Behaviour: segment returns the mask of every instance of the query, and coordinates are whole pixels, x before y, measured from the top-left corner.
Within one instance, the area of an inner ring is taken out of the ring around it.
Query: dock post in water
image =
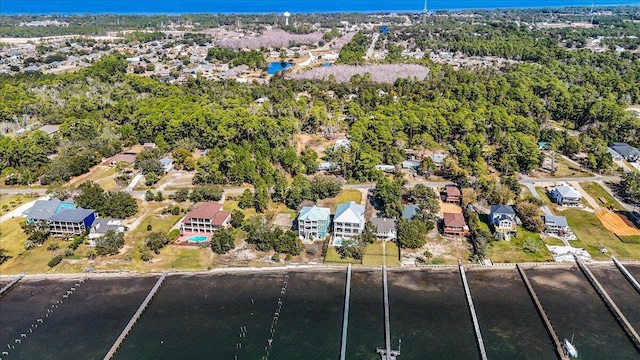
[[[599,282],[584,263],[579,258],[574,255],[576,262],[583,273],[603,301],[614,317],[630,339],[638,351],[640,351],[640,336],[628,321],[624,315]]]
[[[487,360],[486,350],[484,344],[479,325],[472,298],[466,277],[463,265],[459,261],[459,269],[461,276],[466,296],[467,301],[472,318],[475,332],[481,356],[482,360]]]
[[[108,360],[112,358],[121,344],[124,340],[144,311],[153,297],[157,292],[165,279],[167,275],[167,272],[164,272],[153,287],[138,309],[135,313],[108,352],[102,360]]]
[[[526,274],[520,265],[516,263],[516,267],[521,276],[526,287],[535,305],[537,310],[543,321],[546,329],[552,340],[554,344],[556,353],[558,357],[562,360],[569,360],[568,356],[564,353],[561,342],[557,336],[545,311],[535,292],[530,283]]]
[[[612,259],[617,268],[618,268],[631,284],[636,290],[639,294],[640,292],[640,285],[638,282],[624,266],[623,264],[618,261],[615,257],[612,257]]]
[[[6,285],[1,289],[0,290],[0,297],[19,281],[26,275],[23,273]]]
[[[350,294],[351,272],[351,264],[348,264],[346,284],[345,293],[345,300],[343,318],[342,337],[340,359],[342,360],[346,359],[347,332],[348,328],[348,320],[350,301]]]

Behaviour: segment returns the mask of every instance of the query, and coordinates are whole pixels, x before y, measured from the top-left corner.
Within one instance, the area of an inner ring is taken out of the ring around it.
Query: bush
[[[74,254],[74,250],[70,248],[66,248],[64,252],[64,256],[66,257],[73,256]]]
[[[35,245],[32,241],[28,240],[26,242],[25,240],[24,246],[25,250],[32,250],[35,246]]]
[[[52,268],[59,264],[62,260],[64,258],[60,255],[58,255],[51,259],[48,263],[48,267]]]
[[[55,251],[59,249],[59,244],[57,242],[53,242],[47,246],[47,250],[50,251]]]
[[[170,231],[168,235],[170,241],[173,241],[177,239],[180,235],[180,230],[178,229],[174,229]]]
[[[91,251],[87,254],[87,258],[90,260],[92,260],[96,258],[97,256],[96,252],[92,250],[93,251]]]
[[[145,245],[148,249],[152,251],[156,254],[160,254],[160,249],[169,243],[169,238],[167,234],[160,232],[154,232],[149,235],[146,240]]]

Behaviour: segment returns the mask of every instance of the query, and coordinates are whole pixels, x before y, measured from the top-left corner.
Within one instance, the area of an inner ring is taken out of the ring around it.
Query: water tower
[[[285,26],[288,26],[289,24],[289,17],[291,16],[290,12],[287,11],[283,13],[283,15],[285,18]]]

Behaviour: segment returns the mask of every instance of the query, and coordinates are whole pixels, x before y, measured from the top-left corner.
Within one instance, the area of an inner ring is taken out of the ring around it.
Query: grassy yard
[[[627,244],[636,244],[640,245],[640,236],[624,236],[620,238],[622,239],[622,241]]]
[[[335,213],[338,204],[344,203],[349,201],[353,201],[360,205],[362,199],[362,194],[359,190],[353,189],[344,189],[335,197],[326,199],[319,201],[319,206],[330,208],[332,213]]]
[[[569,225],[579,240],[571,241],[572,246],[585,248],[591,255],[594,259],[608,259],[610,254],[620,259],[640,259],[640,244],[634,244],[624,243],[618,239],[615,235],[606,229],[595,214],[575,209],[564,210],[562,215],[566,217]],[[602,254],[599,250],[601,246],[608,250],[608,254]]]
[[[543,240],[546,245],[555,246],[564,246],[564,244],[560,239],[552,237],[546,236]]]
[[[535,187],[536,191],[543,201],[545,205],[549,206],[550,208],[554,205],[545,190],[546,189],[544,189],[540,187]]]
[[[336,251],[335,247],[331,246],[330,245],[327,249],[324,261],[324,263],[329,264],[346,264],[350,263],[355,264],[359,264],[363,263],[359,260],[355,260],[350,258],[344,258],[346,259],[341,258],[337,251]]]
[[[624,210],[618,201],[606,191],[603,187],[598,184],[594,182],[581,182],[580,185],[598,204],[604,207],[612,206],[614,210]],[[605,199],[608,203],[603,203],[598,199],[601,198]]]
[[[110,191],[118,190],[118,186],[115,181],[115,177],[117,176],[117,171],[116,167],[103,165],[99,165],[93,172],[86,176],[81,176],[71,180],[70,183],[77,185],[86,181],[92,181],[100,185],[104,189]]]
[[[53,240],[46,241],[44,245],[37,246],[33,249],[28,251],[24,249],[24,243],[26,240],[26,235],[20,226],[20,223],[25,220],[21,218],[13,218],[2,223],[2,240],[0,246],[7,251],[7,254],[12,257],[0,266],[0,273],[5,274],[15,274],[24,272],[29,273],[44,273],[50,270],[47,265],[48,261],[53,257],[50,251],[45,249]],[[64,243],[60,243],[60,248],[64,250]]]
[[[364,255],[362,261],[362,265],[377,266],[382,266],[384,257],[383,256],[383,246],[381,241],[376,241],[372,244],[367,244]],[[392,242],[387,242],[385,251],[386,253],[386,264],[390,266],[399,266],[400,264],[398,257],[398,248],[396,244]]]
[[[36,194],[13,194],[11,195],[3,195],[0,199],[0,215],[3,215],[10,211],[11,211],[20,206],[31,201],[35,200],[42,195]]]
[[[551,254],[544,244],[539,234],[530,232],[519,226],[517,237],[511,237],[509,242],[502,240],[489,242],[487,255],[493,262],[498,263],[530,262],[553,261]],[[524,246],[525,242],[535,243],[537,246],[535,252],[525,251]]]
[[[579,166],[572,163],[561,157],[556,156],[555,162],[556,172],[550,177],[557,177],[555,178],[564,177],[587,177],[592,176],[592,174],[583,170]]]

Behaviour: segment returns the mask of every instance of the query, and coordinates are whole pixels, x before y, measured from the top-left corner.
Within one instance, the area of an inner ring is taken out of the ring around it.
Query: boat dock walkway
[[[340,360],[346,360],[347,331],[348,327],[348,320],[350,301],[350,296],[351,274],[351,264],[348,264],[347,275],[345,290],[345,298],[343,318],[342,337],[341,343],[341,347]]]
[[[21,274],[6,285],[1,289],[0,290],[0,296],[4,295],[5,291],[6,292],[24,277],[26,275],[23,273]]]
[[[108,360],[112,358],[115,354],[117,350],[126,337],[149,304],[153,297],[157,292],[165,279],[168,273],[164,272],[153,287],[138,309],[130,320],[113,345],[103,359],[104,360]]]
[[[583,273],[605,304],[632,342],[639,352],[640,350],[640,336],[632,326],[606,291],[590,270],[580,259],[576,257],[576,262]]]
[[[461,276],[469,308],[472,318],[479,349],[482,360],[487,360],[487,356],[485,347],[482,336],[480,330],[479,324],[476,313],[472,298],[466,277],[463,265],[459,261],[459,269]]]
[[[640,292],[640,285],[638,282],[624,266],[623,264],[618,261],[615,257],[612,257],[612,259],[617,268],[618,268],[631,284],[636,290],[639,294]]]
[[[521,276],[530,295],[535,305],[537,310],[541,317],[544,323],[546,329],[552,340],[554,344],[556,353],[558,357],[562,360],[569,360],[569,357],[563,352],[562,345],[554,330],[548,317],[532,286],[526,274],[520,264],[517,264],[516,267]]]

